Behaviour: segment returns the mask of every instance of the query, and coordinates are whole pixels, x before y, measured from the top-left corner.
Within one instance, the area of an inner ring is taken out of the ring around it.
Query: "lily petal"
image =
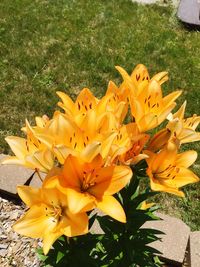
[[[191,183],[195,183],[199,181],[199,179],[197,175],[196,175],[190,170],[186,168],[180,167],[179,173],[176,175],[175,179],[171,181],[172,180],[167,180],[166,182],[176,186],[177,188],[180,187],[184,186]]]
[[[72,189],[59,187],[59,189],[65,196],[67,198],[68,206],[69,211],[74,214],[76,213],[80,213],[92,210],[94,207],[95,209],[95,198],[91,195],[87,193],[81,193]]]
[[[112,196],[104,196],[102,200],[97,202],[97,208],[98,208],[106,214],[115,219],[123,223],[126,223],[126,216],[124,211],[120,203]]]
[[[178,91],[175,91],[171,93],[163,98],[163,105],[166,106],[170,106],[182,93],[182,91],[180,90],[176,90]]]
[[[197,159],[197,155],[198,155],[196,151],[195,151],[189,150],[191,151],[187,151],[177,155],[176,160],[176,165],[179,166],[187,168],[191,166],[196,160]]]
[[[130,168],[126,166],[109,166],[111,167],[107,167],[103,168],[96,172],[96,180],[95,178],[96,185],[95,185],[89,189],[89,192],[93,195],[97,197],[97,198],[102,196],[102,194],[107,195],[112,195],[121,190],[130,180],[132,176],[132,172]]]
[[[41,201],[40,194],[40,189],[36,188],[33,188],[29,186],[25,186],[25,185],[23,186],[17,186],[17,190],[18,194],[24,203],[29,207],[35,204],[37,204]]]
[[[83,235],[88,233],[88,217],[86,213],[73,214],[69,212],[68,213],[67,215],[70,220],[69,223],[69,227],[66,227],[64,230],[64,235],[68,236],[69,237]]]
[[[50,249],[53,244],[59,237],[63,235],[64,234],[60,231],[54,231],[56,232],[47,233],[44,235],[43,240],[43,249],[44,255],[47,255]]]
[[[155,180],[153,179],[150,180],[151,188],[154,191],[158,191],[165,192],[177,195],[177,196],[184,197],[184,193],[177,188],[172,187],[168,187],[165,185],[160,184],[155,178]]]
[[[99,153],[100,155],[101,149],[101,143],[96,141],[95,142],[88,144],[86,147],[81,153],[80,157],[84,159],[87,162],[91,162]]]
[[[173,114],[173,117],[174,119],[177,118],[180,120],[184,119],[184,115],[186,107],[187,101],[184,101],[184,102],[177,112]]]
[[[44,233],[47,232],[51,231],[57,225],[53,221],[51,217],[47,217],[45,213],[45,209],[46,205],[42,204],[38,205],[35,205],[30,208],[26,213],[23,218],[17,221],[13,226],[14,231],[15,231],[20,234],[26,236],[33,238],[39,238],[43,237]]]
[[[5,138],[6,142],[7,142],[14,153],[19,159],[23,159],[25,154],[27,154],[26,139],[14,136],[9,136]]]

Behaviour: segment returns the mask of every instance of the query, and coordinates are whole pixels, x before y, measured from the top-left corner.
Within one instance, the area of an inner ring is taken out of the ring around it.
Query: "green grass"
[[[199,95],[200,83],[200,33],[196,31],[188,31],[177,21],[173,7],[160,7],[156,5],[141,6],[126,0],[78,0],[37,1],[29,0],[0,0],[0,104],[1,108],[0,119],[0,153],[9,153],[8,147],[4,140],[4,136],[21,134],[20,129],[23,125],[26,117],[32,122],[36,115],[47,114],[51,116],[58,100],[55,94],[56,90],[64,90],[74,98],[83,87],[89,87],[97,96],[101,96],[105,92],[108,81],[113,80],[118,83],[122,80],[113,66],[120,65],[130,72],[137,63],[144,63],[148,68],[151,75],[162,70],[169,70],[170,80],[164,87],[164,94],[180,87],[185,91],[178,101],[178,105],[182,103],[185,98],[188,102],[187,116],[200,111],[200,99]],[[200,206],[199,202],[200,190],[200,185],[191,185],[185,190],[187,195],[185,200],[166,195],[162,195],[163,210],[182,218],[194,229],[200,229]],[[200,173],[199,159],[195,166],[196,173]],[[188,146],[200,151],[198,143]]]

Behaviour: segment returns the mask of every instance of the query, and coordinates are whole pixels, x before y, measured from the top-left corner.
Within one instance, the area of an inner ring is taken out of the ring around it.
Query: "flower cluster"
[[[96,208],[122,223],[126,223],[126,215],[122,206],[114,195],[129,184],[136,165],[140,161],[146,161],[147,165],[146,173],[150,180],[151,190],[168,192],[180,196],[185,195],[179,188],[187,184],[196,182],[200,179],[188,168],[197,159],[197,153],[193,151],[178,152],[182,144],[200,140],[200,133],[196,129],[200,121],[200,116],[194,115],[190,118],[184,118],[186,104],[185,102],[175,114],[171,113],[176,105],[175,100],[182,94],[179,90],[163,96],[161,85],[168,80],[167,72],[160,72],[151,78],[145,66],[140,63],[133,71],[130,76],[122,67],[116,67],[124,79],[119,88],[114,82],[110,81],[105,95],[100,99],[95,97],[88,88],[84,88],[77,97],[75,102],[64,92],[56,92],[61,100],[58,105],[61,109],[55,111],[53,117],[49,118],[45,115],[41,117],[36,117],[34,126],[30,125],[28,120],[22,130],[25,134],[26,138],[11,136],[5,138],[15,155],[4,160],[3,164],[19,164],[40,172],[45,172],[46,176],[40,188],[33,188],[29,186],[18,186],[18,194],[29,208],[24,217],[19,220],[14,226],[14,230],[23,235],[35,238],[42,238],[44,253],[47,254],[54,241],[63,235],[70,237],[86,234],[88,230],[88,212]],[[155,134],[155,128],[162,124],[164,128]],[[167,123],[163,123],[166,119]]]

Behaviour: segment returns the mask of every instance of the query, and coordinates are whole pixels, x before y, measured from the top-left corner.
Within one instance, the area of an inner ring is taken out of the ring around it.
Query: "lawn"
[[[151,75],[163,70],[169,71],[170,80],[164,87],[164,95],[180,87],[184,92],[178,101],[179,106],[186,98],[188,103],[187,116],[200,112],[200,99],[199,95],[200,85],[200,33],[196,31],[190,31],[182,26],[176,19],[175,12],[171,6],[163,7],[155,5],[144,6],[133,3],[129,0],[78,0],[37,1],[29,0],[0,0],[0,104],[1,108],[0,117],[0,153],[8,153],[9,149],[4,139],[6,135],[21,135],[20,129],[23,125],[26,117],[33,123],[34,116],[45,114],[51,115],[58,100],[55,93],[58,89],[65,91],[75,98],[83,87],[89,87],[97,96],[101,96],[105,92],[109,79],[118,83],[122,80],[113,66],[120,65],[130,73],[136,64],[143,63],[148,67]],[[200,229],[200,201],[200,184],[189,186],[185,189],[187,199],[181,199],[163,193],[161,202],[163,211],[181,218],[195,230]],[[195,149],[200,153],[200,146],[196,143],[184,147]],[[199,158],[194,166],[194,170],[200,174]]]

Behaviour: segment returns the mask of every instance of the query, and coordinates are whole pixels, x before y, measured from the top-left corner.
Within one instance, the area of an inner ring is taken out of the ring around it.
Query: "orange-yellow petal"
[[[97,207],[106,214],[115,219],[123,223],[126,223],[126,216],[124,211],[120,203],[112,196],[104,196],[101,201],[98,201],[97,203]]]
[[[51,231],[55,228],[56,224],[52,219],[51,217],[46,216],[45,209],[46,205],[42,204],[38,204],[40,205],[35,205],[30,208],[26,213],[23,218],[17,221],[13,226],[14,231],[15,231],[20,234],[26,236],[33,238],[39,238],[43,237],[44,233],[47,232]]]
[[[175,91],[169,94],[163,98],[163,105],[166,106],[170,106],[182,93],[182,91],[180,90],[176,90],[178,91]]]
[[[69,237],[77,236],[85,234],[89,233],[88,232],[88,217],[86,213],[73,214],[69,212],[68,213],[67,215],[70,221],[69,222],[69,227],[66,227],[64,230],[64,235],[68,236]]]
[[[23,186],[17,186],[17,191],[19,196],[25,204],[29,207],[35,204],[38,204],[41,200],[40,189],[31,187],[29,186],[25,186],[25,185]]]
[[[171,184],[175,187],[181,187],[191,183],[195,183],[199,181],[199,179],[197,175],[196,175],[190,170],[186,168],[182,167],[180,167],[179,171],[175,178],[172,180],[166,180],[166,183],[171,185]]]
[[[178,166],[187,168],[189,167],[196,161],[197,157],[197,152],[192,150],[188,151],[186,151],[177,155],[175,163]]]
[[[69,188],[62,188],[60,187],[59,189],[65,196],[67,200],[68,204],[68,208],[71,213],[77,213],[89,211],[95,208],[95,197],[94,197],[86,192],[84,193],[79,192]]]
[[[27,153],[26,139],[14,136],[9,136],[5,138],[6,141],[9,145],[13,152],[17,157],[17,158],[21,159],[25,158],[24,157]]]
[[[169,79],[168,76],[168,72],[164,72],[166,71],[158,73],[151,78],[152,80],[156,80],[161,85],[166,81]]]
[[[124,187],[127,185],[130,180],[132,176],[132,172],[130,168],[126,166],[112,166],[108,167],[105,167],[96,172],[96,178],[95,180],[96,184],[89,189],[90,193],[98,198],[102,196],[103,195],[112,195],[118,192]]]
[[[53,232],[48,232],[44,235],[43,242],[43,249],[44,255],[47,255],[50,249],[53,244],[59,237],[63,235],[63,231],[57,231]]]
[[[164,185],[160,184],[159,181],[156,180],[156,179],[152,179],[150,180],[151,188],[154,191],[158,191],[165,192],[177,195],[177,196],[184,197],[184,193],[177,188],[173,187],[171,187]]]
[[[86,163],[87,162],[91,162],[99,153],[100,155],[101,149],[101,143],[97,141],[93,141],[95,142],[88,144],[85,148],[81,153],[80,157],[84,159]]]

